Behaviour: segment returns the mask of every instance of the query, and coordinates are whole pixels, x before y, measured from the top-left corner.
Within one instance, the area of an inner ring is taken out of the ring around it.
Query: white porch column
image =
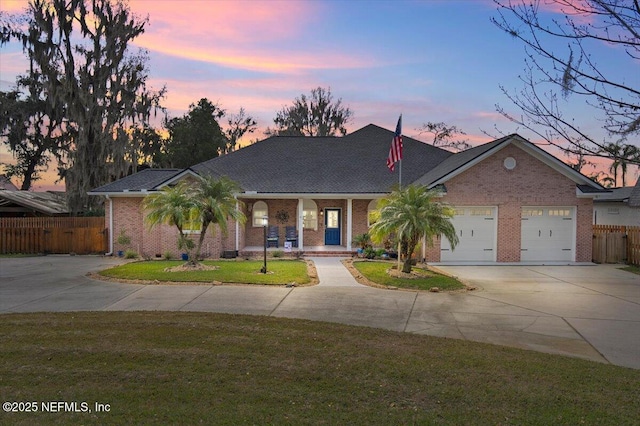
[[[237,220],[235,220],[235,250],[238,251],[239,249],[239,221]],[[236,207],[235,205],[236,211],[238,211],[239,207],[239,203],[237,199],[236,200]]]
[[[298,250],[303,252],[303,244],[304,238],[303,240],[304,219],[303,200],[301,197],[298,201],[298,216],[297,220],[298,240]]]
[[[348,199],[347,202],[347,234],[346,236],[347,240],[346,245],[347,251],[351,251],[352,249],[352,227],[353,223],[352,216],[352,199]]]

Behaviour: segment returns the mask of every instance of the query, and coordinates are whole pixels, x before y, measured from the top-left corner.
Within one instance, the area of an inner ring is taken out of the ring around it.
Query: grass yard
[[[263,261],[221,261],[205,261],[201,263],[210,266],[218,266],[216,270],[165,272],[166,268],[181,265],[185,261],[147,261],[126,263],[100,272],[102,276],[118,279],[178,282],[197,282],[210,283],[216,281],[224,283],[237,283],[275,285],[280,285],[293,283],[300,284],[310,283],[310,278],[307,273],[307,265],[304,261],[286,260],[268,261],[267,267],[268,273],[263,275],[260,270],[263,265]]]
[[[38,413],[0,412],[0,424],[24,425],[43,424],[339,424],[468,424],[613,425],[636,424],[640,414],[638,399],[640,371],[576,359],[483,344],[343,325],[277,318],[199,313],[165,312],[93,312],[65,313],[4,314],[0,326],[0,395],[3,401],[37,402]],[[79,412],[42,412],[43,404],[52,401],[75,402]],[[96,412],[96,402],[108,407],[109,411]]]
[[[630,265],[623,268],[620,268],[620,269],[636,274],[640,275],[640,266]]]
[[[436,286],[441,290],[455,290],[464,288],[464,285],[454,278],[443,275],[418,267],[413,267],[412,271],[420,275],[420,277],[411,279],[392,277],[386,271],[397,263],[392,262],[370,261],[354,261],[353,265],[364,277],[373,282],[381,285],[409,289],[428,290]]]

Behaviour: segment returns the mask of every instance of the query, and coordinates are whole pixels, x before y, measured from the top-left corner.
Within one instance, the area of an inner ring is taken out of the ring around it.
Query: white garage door
[[[483,207],[456,207],[456,214],[453,218],[452,221],[459,239],[458,244],[453,251],[449,242],[446,238],[442,237],[441,248],[441,262],[492,262],[496,260],[496,249],[495,245],[496,237],[497,216],[495,207]]]
[[[538,261],[561,262],[574,260],[574,236],[575,220],[573,207],[523,207],[521,221],[521,261]]]

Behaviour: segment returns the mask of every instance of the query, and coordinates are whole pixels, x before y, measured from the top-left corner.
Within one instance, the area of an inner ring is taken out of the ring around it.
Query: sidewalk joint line
[[[408,314],[407,319],[404,326],[403,331],[404,332],[406,332],[407,328],[415,306],[419,292],[416,292],[415,295],[411,308]]]
[[[291,293],[295,288],[296,287],[292,287],[278,303],[274,308],[269,314],[268,316],[271,317],[279,307]]]

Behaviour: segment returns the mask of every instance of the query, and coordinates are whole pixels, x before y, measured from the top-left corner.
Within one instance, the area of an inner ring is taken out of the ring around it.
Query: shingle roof
[[[0,191],[0,209],[5,206],[16,205],[47,215],[53,215],[68,214],[69,210],[66,203],[64,192],[49,191],[45,192],[17,191],[3,191]]]
[[[394,133],[374,125],[369,125],[344,137],[272,137],[227,155],[215,158],[192,167],[196,172],[228,176],[239,183],[244,191],[253,191],[269,193],[387,193],[398,181],[398,166],[395,173],[390,173],[386,165],[386,160]],[[406,183],[413,182],[452,154],[452,153],[408,137],[403,137],[402,181]]]
[[[398,183],[399,172],[389,173],[386,162],[394,132],[371,124],[344,137],[271,137],[226,155],[197,164],[186,170],[202,175],[227,176],[238,183],[245,192],[280,194],[381,194],[390,192]],[[517,135],[511,135],[455,154],[403,135],[402,185],[413,183],[425,185],[439,184],[439,180],[479,159],[494,148],[500,149],[500,145],[514,141],[529,143]],[[180,175],[185,170],[173,169],[148,169],[93,190],[91,194],[126,192],[158,189],[160,185]],[[549,160],[557,170],[565,173],[577,182],[601,191],[600,187],[539,148],[533,147],[554,161]],[[636,199],[640,206],[640,188]]]
[[[510,135],[489,143],[488,143],[459,152],[449,157],[432,169],[418,179],[415,183],[422,185],[429,185],[473,160],[477,158],[486,152],[506,141],[510,139],[513,135]]]
[[[615,188],[609,189],[606,193],[602,193],[598,195],[594,202],[624,202],[628,200],[634,188],[635,187],[622,187],[620,188]]]
[[[107,193],[129,191],[151,190],[181,172],[181,169],[145,169],[141,171],[95,189],[90,192],[95,193]]]
[[[17,191],[18,189],[10,180],[9,178],[4,175],[0,175],[0,190],[13,191]]]

